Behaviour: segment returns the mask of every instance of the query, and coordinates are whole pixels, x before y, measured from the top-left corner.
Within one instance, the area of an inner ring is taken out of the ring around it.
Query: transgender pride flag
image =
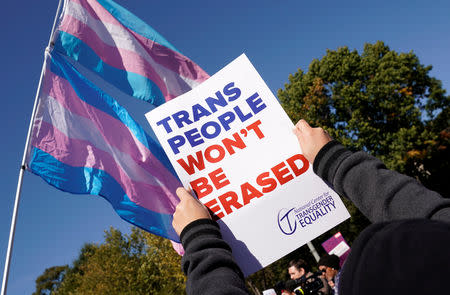
[[[178,237],[172,227],[172,215],[179,200],[174,194],[176,187],[181,185],[162,148],[119,102],[118,97],[130,101],[140,100],[146,111],[191,89],[209,77],[202,69],[178,51],[154,30],[122,7],[109,0],[65,0],[63,11],[54,40],[54,46],[46,55],[43,83],[39,93],[39,102],[34,122],[27,158],[27,168],[58,189],[72,193],[100,195],[110,202],[117,213],[124,219],[152,233],[177,241]]]

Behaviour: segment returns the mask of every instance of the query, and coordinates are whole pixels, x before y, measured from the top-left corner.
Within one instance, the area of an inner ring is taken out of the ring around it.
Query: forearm
[[[244,277],[238,266],[233,259],[231,254],[231,250],[227,243],[223,240],[217,223],[208,219],[201,219],[193,222],[184,228],[180,236],[182,244],[185,249],[185,254],[182,259],[182,268],[187,276],[186,290],[187,294],[238,294],[248,294],[245,287]]]
[[[316,156],[313,167],[316,174],[324,180],[331,184],[336,192],[343,196],[348,197],[361,211],[367,217],[373,222],[412,218],[429,218],[450,222],[450,200],[444,198],[437,193],[428,189],[412,178],[387,169],[381,161],[363,152],[352,153],[336,141],[332,141],[325,145]]]

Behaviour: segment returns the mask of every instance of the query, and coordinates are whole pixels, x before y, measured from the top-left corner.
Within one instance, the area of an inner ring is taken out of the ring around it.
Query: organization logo
[[[278,213],[278,225],[281,231],[286,235],[291,235],[296,231],[297,227],[297,223],[295,219],[295,216],[293,211],[295,208],[290,209],[282,208]]]
[[[325,192],[298,207],[294,207],[290,209],[283,208],[278,211],[278,226],[281,232],[286,235],[291,235],[295,233],[298,228],[301,229],[312,226],[313,224],[323,222],[327,218],[326,216],[336,209],[336,204],[329,192]]]

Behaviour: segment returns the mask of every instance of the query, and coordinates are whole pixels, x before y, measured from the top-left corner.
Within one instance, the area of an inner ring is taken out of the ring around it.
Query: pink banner
[[[350,252],[350,248],[340,232],[338,232],[329,239],[323,243],[322,242],[322,246],[329,255],[333,254],[337,255],[340,259],[340,266],[342,267],[343,264]]]

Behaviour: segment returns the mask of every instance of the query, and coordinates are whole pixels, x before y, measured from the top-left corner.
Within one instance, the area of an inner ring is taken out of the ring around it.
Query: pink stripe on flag
[[[155,83],[161,91],[165,98],[170,97],[172,98],[177,96],[177,94],[169,94],[166,84],[152,66],[141,56],[135,52],[117,47],[111,46],[103,42],[96,33],[87,25],[69,15],[65,15],[61,23],[60,28],[61,30],[74,36],[86,43],[104,62],[116,68],[139,74],[149,79]]]
[[[143,207],[156,212],[167,214],[173,214],[176,205],[179,201],[174,194],[176,187],[171,187],[170,184],[161,183],[161,186],[156,186],[141,182],[135,181],[129,178],[127,173],[117,163],[113,156],[106,152],[97,148],[87,141],[69,138],[49,123],[42,121],[34,125],[39,126],[39,130],[32,139],[32,145],[51,155],[61,162],[74,167],[83,167],[94,168],[105,171],[115,179],[121,186],[131,201]]]
[[[69,82],[63,78],[54,74],[50,70],[46,74],[46,83],[43,84],[42,93],[52,97],[60,103],[64,108],[70,112],[88,119],[92,121],[92,125],[107,144],[114,147],[122,152],[127,154],[142,166],[142,168],[153,174],[157,171],[168,171],[151,152],[147,147],[138,140],[123,123],[107,114],[88,104],[79,98]],[[178,181],[169,171],[166,175],[159,175],[158,177],[170,180],[170,182],[178,183]]]
[[[162,45],[154,41],[142,36],[135,32],[124,26],[107,11],[102,5],[95,1],[83,0],[69,0],[72,2],[80,4],[93,18],[100,20],[105,23],[121,26],[136,38],[141,44],[147,52],[154,60],[154,61],[168,69],[184,77],[197,82],[200,83],[209,78],[209,75],[195,63],[185,56]]]
[[[179,74],[181,76],[197,82],[199,84],[207,80],[209,76],[202,68],[188,58],[181,54],[155,42],[140,35],[130,30],[131,34],[141,43],[151,57],[158,63],[168,69],[174,72]]]
[[[143,162],[134,160],[129,154],[122,152],[105,142],[94,123],[90,119],[79,116],[65,109],[58,101],[48,95],[47,97],[41,97],[41,105],[45,106],[50,111],[42,111],[37,114],[37,121],[43,121],[52,125],[61,132],[72,139],[82,140],[88,142],[93,146],[108,153],[114,157],[117,164],[127,171],[129,177],[136,181],[146,182],[152,185],[159,185],[159,183],[170,183],[176,181],[167,169],[160,170],[156,169],[152,170],[148,165],[143,165]],[[65,123],[70,121],[70,124]],[[63,118],[67,120],[60,120]]]

